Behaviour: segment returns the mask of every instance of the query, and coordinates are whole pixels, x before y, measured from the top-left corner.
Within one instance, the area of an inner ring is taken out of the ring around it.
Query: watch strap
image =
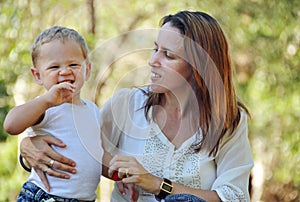
[[[159,194],[155,196],[156,199],[160,201],[161,200],[166,198],[166,196],[170,195],[172,193],[172,189],[173,189],[172,183],[169,179],[163,178],[163,181],[160,186],[160,190]]]

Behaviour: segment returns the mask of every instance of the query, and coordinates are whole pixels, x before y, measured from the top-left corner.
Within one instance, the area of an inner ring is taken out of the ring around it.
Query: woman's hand
[[[136,159],[136,158],[128,156],[123,156],[115,155],[110,162],[109,167],[109,176],[112,176],[115,171],[119,171],[119,177],[122,178],[122,182],[126,184],[134,184],[139,186],[145,190],[146,191],[152,193],[156,195],[159,193],[160,189],[160,184],[162,183],[163,179],[159,177],[153,175],[148,172]],[[119,189],[120,191],[120,186]]]
[[[151,174],[133,157],[116,155],[112,159],[109,164],[110,168],[109,167],[108,173],[111,177],[112,173],[118,170],[120,178],[124,177],[121,182],[125,184],[134,184],[139,186],[146,191],[155,194],[153,195],[158,195],[160,191],[160,186],[163,181],[163,179],[159,177],[155,176]],[[184,193],[193,195],[203,199],[206,201],[219,202],[221,201],[216,191],[212,190],[204,190],[192,188],[173,182],[172,183],[173,187],[172,194],[180,194]],[[118,184],[119,190],[123,190],[120,188],[121,184]]]
[[[21,155],[25,158],[27,162],[30,166],[34,168],[37,173],[48,191],[50,191],[50,186],[45,174],[46,173],[51,176],[68,179],[71,177],[67,174],[59,171],[64,171],[75,174],[76,172],[75,166],[76,166],[75,162],[68,158],[61,155],[55,151],[53,149],[50,145],[54,145],[63,148],[67,146],[58,139],[53,136],[49,135],[42,135],[44,136],[26,137],[21,141],[20,148]],[[55,167],[55,170],[51,169]]]

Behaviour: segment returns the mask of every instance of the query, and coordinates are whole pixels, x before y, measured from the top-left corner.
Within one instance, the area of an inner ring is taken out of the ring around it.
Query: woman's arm
[[[20,146],[20,150],[22,157],[26,159],[26,161],[30,166],[34,168],[44,184],[47,189],[50,190],[49,184],[45,175],[46,171],[48,175],[62,178],[69,179],[70,175],[59,171],[65,171],[71,173],[76,173],[76,163],[72,160],[68,158],[61,155],[52,149],[50,145],[54,145],[63,148],[67,146],[62,142],[58,139],[53,136],[49,135],[43,135],[45,136],[26,137],[21,141]],[[53,167],[50,167],[50,160],[54,160]],[[55,167],[55,170],[51,169]]]
[[[251,170],[254,164],[251,152],[251,149],[248,137],[248,131],[247,116],[245,112],[241,112],[240,122],[237,128],[231,136],[227,136],[222,140],[220,148],[215,160],[217,167],[217,178],[213,185],[212,184],[212,189],[216,191],[222,200],[223,201],[233,201],[233,198],[240,201],[250,201],[250,197],[248,188],[249,184],[249,179]]]
[[[146,191],[155,194],[153,195],[158,195],[160,191],[160,187],[163,180],[162,178],[153,175],[144,169],[144,167],[133,157],[116,155],[110,163],[109,175],[112,175],[113,172],[117,170],[120,174],[120,177],[124,177],[121,181],[126,184],[131,183],[135,184],[139,186]],[[173,182],[172,183],[173,187],[172,194],[182,194],[182,193],[194,195],[207,201],[208,202],[219,202],[221,201],[218,195],[215,191],[211,190],[201,190],[192,188]]]

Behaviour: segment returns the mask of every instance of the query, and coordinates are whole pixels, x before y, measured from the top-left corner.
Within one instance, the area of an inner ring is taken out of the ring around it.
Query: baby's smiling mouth
[[[76,81],[74,80],[64,80],[57,83],[57,84],[65,82],[67,82],[71,84],[72,84]]]

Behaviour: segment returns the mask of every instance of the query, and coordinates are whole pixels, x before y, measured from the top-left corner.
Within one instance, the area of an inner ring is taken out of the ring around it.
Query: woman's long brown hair
[[[162,18],[161,26],[169,22],[173,26],[179,29],[185,40],[184,49],[185,47],[185,59],[191,66],[193,70],[192,88],[196,97],[199,110],[199,118],[193,120],[198,120],[199,129],[201,127],[203,136],[200,141],[196,141],[194,145],[196,151],[204,150],[208,152],[210,157],[217,154],[221,140],[228,131],[230,135],[237,128],[240,118],[239,107],[249,114],[247,108],[237,99],[232,80],[232,71],[227,41],[223,32],[220,26],[216,20],[208,14],[201,12],[181,11],[174,15],[169,15]],[[164,96],[161,94],[151,92],[147,92],[148,98],[145,104],[145,114],[148,118],[149,109],[153,106],[163,104]]]

